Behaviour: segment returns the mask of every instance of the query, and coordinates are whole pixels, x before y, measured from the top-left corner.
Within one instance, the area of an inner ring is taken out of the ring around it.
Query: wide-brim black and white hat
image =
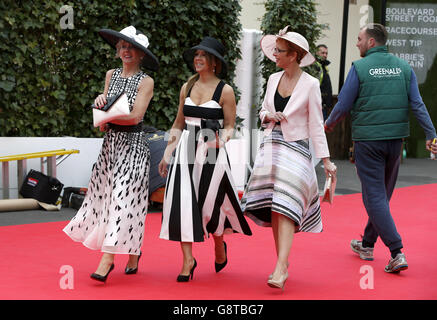
[[[200,44],[193,47],[184,51],[183,56],[184,60],[192,71],[195,71],[194,67],[193,62],[194,57],[197,50],[202,50],[211,54],[221,61],[222,66],[219,74],[216,75],[221,78],[226,77],[228,67],[226,62],[224,58],[225,52],[225,47],[216,39],[212,37],[205,37],[200,43]]]
[[[159,68],[159,64],[158,60],[154,54],[148,49],[149,41],[147,37],[143,33],[132,26],[130,26],[123,29],[119,32],[109,29],[102,29],[98,32],[101,37],[109,44],[116,49],[116,45],[120,39],[130,43],[137,48],[147,54],[144,56],[142,65],[146,68],[156,72]]]

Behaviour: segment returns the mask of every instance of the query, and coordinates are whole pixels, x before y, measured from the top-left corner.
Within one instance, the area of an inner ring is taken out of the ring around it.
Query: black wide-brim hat
[[[218,77],[223,78],[226,76],[228,67],[226,62],[224,58],[225,51],[225,47],[216,39],[212,37],[205,37],[200,43],[200,44],[193,47],[184,51],[183,56],[185,61],[191,70],[195,72],[193,62],[196,50],[202,50],[211,54],[221,61],[222,66],[219,74],[217,74]]]
[[[142,65],[146,68],[156,72],[159,68],[159,64],[158,60],[154,54],[148,49],[149,43],[148,38],[143,33],[132,26],[130,26],[125,28],[119,32],[109,29],[102,29],[98,32],[101,37],[109,44],[114,48],[116,48],[116,45],[120,39],[128,42],[146,54],[143,59]]]

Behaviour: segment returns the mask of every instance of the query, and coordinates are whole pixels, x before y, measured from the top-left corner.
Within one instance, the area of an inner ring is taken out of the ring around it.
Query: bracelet
[[[223,140],[220,136],[219,139],[219,140],[223,142],[223,144],[226,144],[227,141]]]

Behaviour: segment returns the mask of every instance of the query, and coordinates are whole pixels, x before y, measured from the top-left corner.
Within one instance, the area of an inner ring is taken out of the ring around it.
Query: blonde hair
[[[144,55],[145,56],[146,54],[141,50],[136,47],[129,42],[122,39],[119,39],[115,46],[116,48],[116,53],[115,58],[120,58],[120,50],[123,42],[126,43],[130,44],[132,47],[133,48]]]
[[[116,51],[115,58],[119,58],[120,56],[120,52],[122,41],[125,41],[121,39],[118,39],[120,40],[116,43],[115,48],[116,46]]]

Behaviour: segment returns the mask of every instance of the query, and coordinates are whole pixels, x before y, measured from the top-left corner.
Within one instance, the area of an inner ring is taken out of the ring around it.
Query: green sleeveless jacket
[[[411,68],[407,62],[393,55],[388,53],[386,46],[378,46],[368,50],[365,57],[352,63],[357,72],[360,83],[359,94],[351,112],[352,126],[352,140],[356,141],[377,140],[385,140],[401,138],[409,136],[409,102],[408,95],[410,86]]]

